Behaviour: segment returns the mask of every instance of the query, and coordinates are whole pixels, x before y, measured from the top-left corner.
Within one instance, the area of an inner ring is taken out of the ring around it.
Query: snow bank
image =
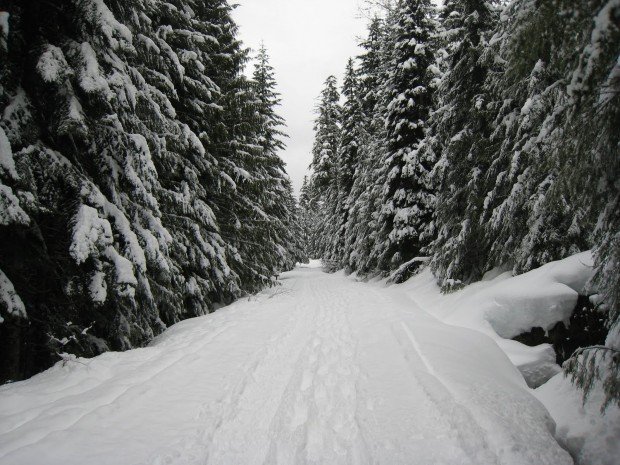
[[[539,400],[544,404],[556,422],[556,436],[559,442],[571,453],[577,464],[590,465],[617,465],[620,457],[620,408],[616,405],[610,405],[602,416],[599,409],[605,397],[600,386],[594,386],[586,402],[582,405],[582,393],[562,374],[558,374],[545,384],[534,391]]]
[[[409,297],[430,313],[448,324],[475,329],[493,338],[523,375],[530,387],[538,387],[560,371],[560,367],[556,364],[553,348],[547,344],[536,347],[530,347],[510,339],[537,326],[549,331],[559,321],[568,321],[575,306],[579,295],[592,275],[593,259],[591,252],[583,252],[559,261],[553,262],[519,276],[512,276],[511,272],[499,270],[490,271],[482,281],[470,285],[458,291],[448,294],[442,294],[428,268],[402,285]]]
[[[557,323],[569,319],[576,304],[579,293],[583,291],[593,272],[593,258],[591,252],[583,252],[562,260],[550,263],[522,275],[513,277],[510,272],[489,273],[485,279],[451,294],[442,295],[429,269],[427,269],[403,285],[408,295],[425,309],[444,322],[481,331],[499,341],[512,338],[535,327],[541,327],[547,331]],[[516,344],[504,344],[514,362],[525,355]]]
[[[615,465],[620,454],[620,409],[616,406],[610,406],[603,417],[599,410],[605,396],[599,386],[594,388],[586,403],[582,406],[582,393],[565,377],[556,363],[553,348],[548,344],[530,347],[509,339],[534,327],[551,328],[558,322],[568,320],[576,304],[579,293],[583,293],[585,286],[592,275],[593,259],[590,252],[584,252],[546,265],[514,278],[510,272],[497,271],[488,274],[483,280],[450,294],[442,294],[428,268],[399,287],[404,290],[408,297],[429,313],[449,324],[474,329],[491,337],[517,367],[530,387],[536,387],[535,394],[548,410],[557,424],[556,437],[580,465]]]

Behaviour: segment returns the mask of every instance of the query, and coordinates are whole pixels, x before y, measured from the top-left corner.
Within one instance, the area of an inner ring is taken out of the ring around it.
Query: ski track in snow
[[[158,338],[150,347],[122,353],[109,353],[93,359],[61,364],[29,380],[0,387],[0,463],[26,465],[114,464],[149,465],[295,465],[300,464],[402,465],[571,464],[571,459],[553,440],[548,414],[528,391],[520,375],[494,343],[484,335],[438,322],[396,289],[356,282],[340,274],[328,275],[316,269],[298,269],[285,275],[282,288],[269,290],[210,315],[180,323]]]

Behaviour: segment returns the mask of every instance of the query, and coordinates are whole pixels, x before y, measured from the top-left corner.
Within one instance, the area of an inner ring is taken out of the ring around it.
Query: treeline
[[[488,269],[510,266],[518,274],[583,250],[593,249],[597,268],[589,289],[598,307],[607,312],[610,331],[606,349],[588,350],[571,364],[579,383],[587,387],[595,377],[606,377],[607,396],[620,399],[620,59],[620,3],[616,0],[514,0],[506,3],[487,0],[447,0],[438,12],[429,0],[400,0],[385,3],[386,13],[371,20],[363,54],[348,64],[340,92],[334,77],[327,78],[317,110],[311,179],[305,183],[302,198],[312,255],[323,257],[328,268],[391,276],[394,281],[406,280],[422,263],[428,262],[441,287],[447,292],[481,278]]]
[[[274,108],[280,103],[266,50],[259,51],[252,79],[242,74],[249,55],[238,39],[227,0],[80,0],[26,1],[0,0],[0,381],[19,379],[46,368],[65,354],[85,356],[144,345],[169,325],[186,318],[201,315],[244,294],[272,285],[276,275],[304,257],[296,220],[296,202],[278,150],[283,149],[282,121]]]

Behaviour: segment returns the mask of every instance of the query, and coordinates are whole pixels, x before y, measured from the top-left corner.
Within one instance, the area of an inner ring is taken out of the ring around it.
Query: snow
[[[582,393],[562,374],[558,374],[547,383],[536,390],[535,394],[544,404],[555,420],[557,431],[556,435],[561,444],[568,450],[575,459],[576,463],[586,465],[617,465],[620,454],[620,408],[616,405],[610,405],[602,416],[599,409],[605,397],[600,386],[595,386],[588,397],[586,403],[582,405]]]
[[[118,22],[111,11],[106,5],[103,0],[84,0],[80,2],[80,8],[82,8],[88,20],[95,28],[103,33],[112,49],[127,48],[131,47],[133,37],[128,27]]]
[[[310,259],[308,263],[297,264],[299,268],[322,268],[323,264],[321,259]]]
[[[244,299],[213,314],[177,323],[146,348],[120,353],[107,353],[91,359],[66,359],[34,378],[0,387],[0,461],[5,465],[40,463],[43,456],[46,464],[205,464],[216,465],[275,464],[468,464],[553,465],[572,464],[571,458],[553,439],[553,422],[540,402],[531,394],[518,371],[491,338],[472,330],[444,324],[410,300],[404,287],[357,282],[341,274],[323,274],[316,262],[282,275],[281,286]]]
[[[0,129],[0,169],[4,171],[9,177],[13,179],[17,179],[18,177],[13,157],[11,145],[5,132],[1,126]]]
[[[94,184],[85,181],[81,190],[81,196],[102,210],[107,218],[109,218],[113,221],[115,229],[121,236],[126,246],[128,256],[133,264],[139,271],[146,271],[146,257],[143,249],[139,242],[138,238],[125,214],[113,203],[108,200]]]
[[[509,338],[535,327],[550,329],[557,322],[567,320],[575,306],[578,292],[583,294],[592,273],[592,256],[590,252],[583,252],[515,277],[501,269],[489,271],[483,280],[448,295],[442,294],[428,268],[398,287],[426,311],[448,324],[474,329],[491,337],[519,370],[529,385],[538,389],[533,391],[549,411],[557,425],[556,437],[580,465],[615,465],[620,452],[620,409],[616,406],[610,406],[604,416],[599,415],[604,396],[600,385],[595,386],[586,403],[582,407],[582,395],[561,372],[561,368],[555,362],[555,353],[548,343],[531,348]],[[608,346],[617,333],[612,330],[607,342]]]
[[[0,308],[9,315],[20,318],[27,318],[25,307],[22,300],[16,292],[12,283],[3,271],[0,268]],[[0,324],[4,322],[4,318],[0,315]]]
[[[83,90],[89,93],[101,93],[107,96],[112,95],[107,81],[102,75],[95,53],[92,47],[89,43],[85,42],[80,45],[80,54],[82,62],[82,66],[79,83]]]
[[[132,262],[118,253],[116,249],[110,246],[105,251],[106,257],[112,261],[115,267],[116,275],[116,280],[118,284],[126,284],[134,287],[138,285],[137,280],[134,274],[134,270]],[[133,290],[127,291],[133,296]]]
[[[9,24],[10,13],[4,11],[0,11],[0,32],[3,36],[7,37],[10,31]]]
[[[473,284],[460,291],[444,296],[434,284],[434,279],[428,269],[406,284],[408,292],[414,296],[415,300],[445,322],[482,331],[494,338],[512,338],[535,327],[541,327],[545,330],[549,330],[558,322],[568,320],[576,304],[579,292],[583,292],[586,285],[593,273],[593,260],[591,252],[583,252],[559,261],[552,262],[522,275],[512,277],[510,272],[504,272],[490,280]]]
[[[427,311],[446,323],[479,331],[494,339],[511,360],[519,369],[532,387],[537,387],[559,372],[559,366],[554,362],[550,345],[529,347],[510,339],[537,326],[546,330],[550,329],[558,322],[568,320],[576,304],[578,295],[592,275],[592,256],[590,252],[584,252],[560,261],[550,263],[540,268],[516,277],[509,272],[488,273],[486,280],[470,285],[461,290],[445,295],[441,293],[430,270],[426,269],[403,285],[408,295]]]
[[[112,231],[110,223],[105,219],[101,219],[96,209],[86,205],[81,205],[74,219],[72,242],[69,249],[71,255],[75,260],[77,264],[84,263],[89,257],[99,255],[99,251],[111,245],[113,241]]]
[[[45,50],[40,56],[36,67],[37,71],[45,82],[57,82],[67,74],[71,72],[70,68],[61,49],[53,45],[49,44],[45,46]]]
[[[98,212],[95,208],[85,205],[81,205],[74,219],[72,242],[69,249],[71,255],[79,265],[92,257],[98,260],[101,255],[114,265],[117,284],[121,285],[120,292],[129,295],[134,296],[134,287],[138,285],[132,262],[120,254],[113,246],[112,228],[108,220],[100,217]],[[106,284],[102,273],[97,272],[92,278],[89,290],[91,297],[95,303],[101,303],[105,301],[107,294]]]
[[[89,293],[91,298],[94,303],[104,303],[107,297],[107,286],[105,280],[105,273],[98,271],[93,275],[89,288]]]
[[[19,198],[14,193],[11,187],[4,185],[0,180],[0,225],[21,224],[26,225],[29,223],[30,219],[27,213],[21,208]]]

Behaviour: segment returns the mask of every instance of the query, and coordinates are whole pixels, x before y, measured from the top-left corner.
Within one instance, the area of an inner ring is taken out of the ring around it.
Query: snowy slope
[[[583,291],[593,272],[593,260],[590,252],[583,252],[559,261],[549,263],[539,268],[515,277],[509,272],[490,273],[485,279],[450,294],[442,294],[428,268],[399,287],[414,301],[424,309],[445,323],[477,330],[492,337],[524,375],[532,387],[537,387],[559,372],[560,368],[555,362],[555,354],[551,345],[545,344],[535,347],[529,347],[510,339],[536,326],[548,330],[561,321],[568,321],[576,304],[579,293]]]
[[[550,412],[557,426],[557,439],[572,455],[579,465],[616,465],[620,456],[620,407],[610,405],[603,416],[600,411],[604,396],[600,386],[595,386],[586,403],[582,404],[582,393],[566,378],[555,361],[555,353],[548,343],[531,348],[509,338],[534,327],[551,328],[556,322],[568,320],[581,292],[592,275],[592,253],[584,252],[546,265],[514,278],[509,271],[504,273],[499,270],[480,281],[451,294],[442,294],[429,270],[425,270],[407,282],[397,287],[426,311],[446,323],[477,330],[491,337],[506,354],[532,386],[537,388],[534,393]]]
[[[300,268],[283,276],[284,285],[206,316],[178,323],[147,348],[66,362],[26,381],[0,387],[0,461],[3,465],[204,464],[217,465],[288,464],[473,464],[572,464],[571,457],[552,439],[553,422],[538,400],[529,393],[522,377],[492,339],[474,331],[443,324],[413,304],[400,289],[356,282],[341,275],[328,275],[315,268]]]

